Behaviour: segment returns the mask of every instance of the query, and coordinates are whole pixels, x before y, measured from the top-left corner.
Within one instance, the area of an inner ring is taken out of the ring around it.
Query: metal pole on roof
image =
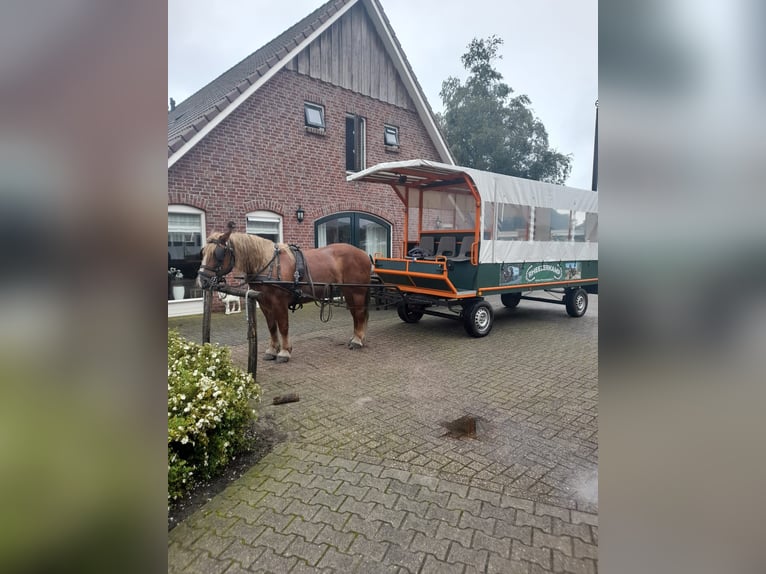
[[[598,170],[598,99],[595,103],[596,111],[594,142],[593,162],[592,175],[592,190],[597,192]]]

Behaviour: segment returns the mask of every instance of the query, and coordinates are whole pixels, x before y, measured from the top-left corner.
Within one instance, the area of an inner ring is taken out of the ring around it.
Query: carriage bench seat
[[[471,248],[474,238],[474,236],[464,236],[460,244],[460,250],[457,256],[451,257],[447,257],[448,261],[455,262],[468,261],[470,260]]]

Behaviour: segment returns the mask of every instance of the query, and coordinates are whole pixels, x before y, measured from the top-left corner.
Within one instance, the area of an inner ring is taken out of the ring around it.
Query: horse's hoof
[[[276,358],[276,362],[279,363],[285,363],[289,361],[289,357],[285,356],[277,356]]]
[[[350,341],[348,344],[348,348],[351,350],[354,350],[362,348],[362,344],[358,343],[354,341]]]
[[[278,357],[276,355],[269,353],[267,353],[263,355],[264,360],[271,361],[269,360],[274,360]]]

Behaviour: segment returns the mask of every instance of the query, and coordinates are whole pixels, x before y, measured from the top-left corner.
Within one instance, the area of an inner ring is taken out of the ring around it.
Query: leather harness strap
[[[293,276],[293,285],[292,290],[293,296],[293,300],[288,307],[292,312],[302,307],[301,299],[305,296],[299,286],[301,279],[306,279],[311,288],[311,292],[310,297],[315,298],[315,289],[310,277],[304,255],[300,248],[296,245],[290,243],[289,247],[294,256],[295,262],[295,268]]]
[[[277,286],[292,293],[293,298],[288,307],[292,312],[302,307],[301,299],[305,297],[310,297],[316,299],[315,287],[312,280],[304,254],[297,245],[289,244],[289,248],[293,254],[295,261],[295,269],[293,275],[293,285],[281,284]],[[246,280],[254,282],[273,280],[277,282],[281,282],[281,268],[280,247],[275,242],[274,247],[274,253],[270,260],[257,273],[247,276]],[[310,294],[304,294],[300,287],[300,283],[304,279],[310,286]],[[268,269],[268,273],[264,275],[261,274]]]

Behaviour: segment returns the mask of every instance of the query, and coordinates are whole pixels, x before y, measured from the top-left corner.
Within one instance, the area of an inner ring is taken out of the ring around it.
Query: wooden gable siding
[[[286,65],[287,69],[297,72],[409,110],[415,109],[404,84],[387,53],[379,36],[369,19],[362,3],[358,3]]]

